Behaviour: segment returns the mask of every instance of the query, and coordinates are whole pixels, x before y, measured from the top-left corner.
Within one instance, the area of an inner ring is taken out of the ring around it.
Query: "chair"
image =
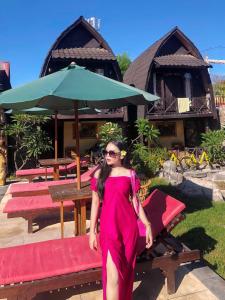
[[[45,291],[93,282],[101,280],[101,266],[102,266],[100,249],[93,251],[88,247],[88,236],[85,235],[76,237],[35,243],[7,248],[0,249],[0,290],[0,298],[23,300],[30,300],[37,294]],[[185,262],[199,260],[200,256],[199,250],[190,251],[178,243],[169,241],[170,236],[165,237],[165,232],[181,220],[180,213],[184,210],[184,205],[179,201],[170,196],[165,194],[156,189],[146,200],[143,205],[148,216],[152,218],[151,221],[155,239],[154,243],[150,249],[146,251],[145,247],[142,243],[143,236],[141,235],[138,242],[140,255],[137,261],[136,268],[136,272],[143,273],[147,272],[155,268],[160,268],[163,272],[167,279],[167,284],[168,294],[175,293],[175,272],[179,265]],[[164,243],[166,249],[165,253],[157,254],[156,247],[159,242]]]
[[[20,178],[24,178],[26,179],[30,182],[32,182],[33,179],[40,176],[45,176],[45,177],[47,181],[47,176],[53,176],[54,169],[52,168],[36,168],[34,169],[29,169],[17,170],[16,173],[16,177]],[[76,168],[76,163],[75,161],[70,164],[66,166],[59,166],[59,172],[62,173],[68,174],[69,173]],[[87,166],[87,161],[88,160],[85,159],[81,160],[81,166]]]

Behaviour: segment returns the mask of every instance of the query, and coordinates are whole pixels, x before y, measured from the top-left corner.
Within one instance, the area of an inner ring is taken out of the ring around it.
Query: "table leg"
[[[80,201],[76,201],[77,204],[78,218],[77,222],[78,226],[78,235],[81,235],[81,205]]]
[[[86,201],[81,201],[81,234],[86,234]]]
[[[60,210],[60,215],[61,229],[61,238],[64,238],[64,212],[63,201],[61,201]]]
[[[76,203],[78,202],[74,201],[74,234],[75,236],[78,235],[78,214],[77,205]]]
[[[53,176],[54,180],[59,180],[59,167],[58,166],[54,166],[53,169]]]

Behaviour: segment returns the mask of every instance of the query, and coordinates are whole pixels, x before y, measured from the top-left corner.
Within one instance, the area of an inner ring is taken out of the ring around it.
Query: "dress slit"
[[[103,279],[104,277],[103,284],[103,300],[107,300],[106,294],[107,280],[107,264],[108,254],[112,255],[111,256],[111,258],[117,270],[118,274],[118,290],[119,300],[125,300],[120,296],[121,294],[121,288],[122,288],[121,284],[121,280],[123,280],[123,272],[119,266],[118,267],[119,263],[118,259],[115,258],[114,251],[111,251],[110,248],[109,246],[105,252],[106,253],[105,262],[103,265]],[[115,251],[116,253],[116,250]]]

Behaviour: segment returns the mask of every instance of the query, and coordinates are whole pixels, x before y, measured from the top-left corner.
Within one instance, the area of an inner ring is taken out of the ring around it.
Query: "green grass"
[[[190,249],[198,249],[202,251],[204,259],[209,266],[218,273],[221,277],[225,278],[225,202],[213,202],[209,200],[197,197],[187,198],[179,191],[174,187],[169,185],[164,179],[154,178],[152,181],[152,185],[164,191],[185,203],[186,207],[185,216],[186,214],[186,219],[176,226],[172,233],[175,236],[187,245]]]

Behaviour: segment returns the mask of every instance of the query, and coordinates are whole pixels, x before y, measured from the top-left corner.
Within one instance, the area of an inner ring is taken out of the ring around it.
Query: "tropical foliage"
[[[42,116],[23,114],[16,114],[11,117],[11,123],[6,125],[3,129],[6,135],[10,137],[14,140],[14,162],[16,170],[24,167],[29,160],[33,159],[36,161],[41,154],[52,149],[52,143],[50,139],[46,134],[46,133],[43,129],[43,125],[47,123],[51,119],[47,116]]]
[[[100,147],[103,148],[111,141],[119,141],[126,142],[126,139],[123,135],[122,128],[116,123],[108,122],[99,127],[98,137],[100,141]]]
[[[210,131],[202,134],[201,139],[202,141],[201,146],[206,149],[209,157],[210,162],[213,163],[224,164],[225,162],[225,151],[224,147],[225,137],[225,130],[223,129],[220,130]]]
[[[137,127],[138,136],[133,142],[132,160],[132,164],[138,173],[143,175],[143,177],[151,177],[155,175],[159,170],[162,160],[168,159],[168,154],[167,150],[163,148],[158,146],[159,134],[159,130],[157,129],[145,119],[138,119],[135,126]]]
[[[131,63],[131,59],[128,57],[127,53],[124,53],[120,55],[117,55],[117,59],[122,75],[124,75],[124,74],[128,68]]]

